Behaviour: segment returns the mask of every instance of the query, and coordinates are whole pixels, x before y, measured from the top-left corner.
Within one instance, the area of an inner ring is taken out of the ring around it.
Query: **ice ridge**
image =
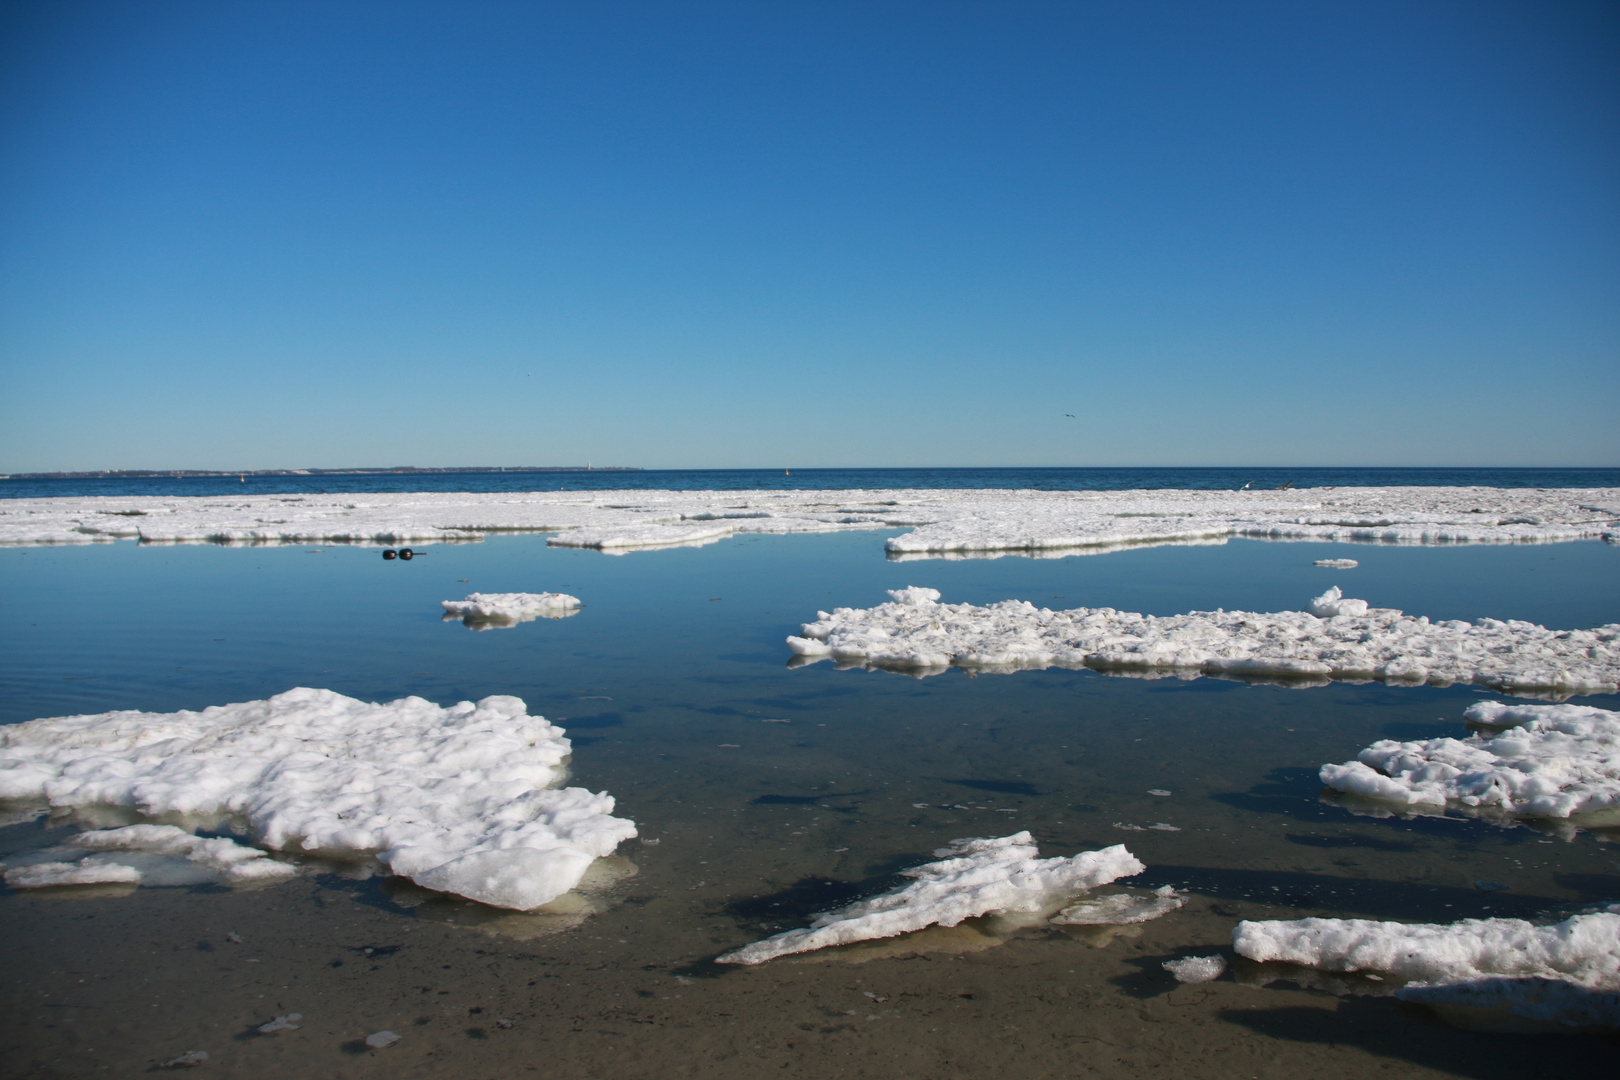
[[[527,910],[544,904],[572,889],[594,859],[610,854],[621,841],[637,835],[633,822],[612,816],[613,798],[578,787],[560,788],[571,747],[561,728],[533,715],[517,697],[493,696],[444,708],[416,696],[376,705],[320,689],[297,688],[264,700],[163,714],[126,711],[35,720],[0,730],[0,799],[44,799],[54,806],[120,805],[145,814],[237,815],[264,848],[346,858],[374,857],[391,871],[425,886],[502,907]]]
[[[1614,692],[1620,688],[1620,623],[1583,630],[1555,631],[1520,620],[1434,621],[1344,598],[1335,587],[1312,602],[1318,614],[1301,611],[1269,613],[1219,611],[1160,617],[1094,607],[1055,611],[1012,599],[984,606],[939,603],[939,591],[914,587],[890,591],[891,601],[870,609],[837,608],[786,640],[790,649],[801,657],[933,673],[953,665],[990,671],[1059,666],[1120,670],[1252,675],[1321,681],[1331,679],[1443,685],[1471,681],[1510,693],[1533,692],[1547,696]]]
[[[808,928],[788,931],[719,956],[718,963],[753,965],[781,956],[866,940],[890,937],[935,925],[953,927],[968,918],[993,913],[1032,913],[1054,908],[1085,891],[1143,871],[1145,866],[1120,845],[1063,858],[1040,859],[1030,832],[1024,831],[1002,838],[961,838],[934,852],[936,861],[902,872],[914,881],[904,887],[817,917]]]

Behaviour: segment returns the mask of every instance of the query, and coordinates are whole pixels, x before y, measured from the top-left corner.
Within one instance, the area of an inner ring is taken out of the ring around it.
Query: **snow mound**
[[[115,805],[146,814],[231,814],[245,818],[258,843],[271,849],[353,858],[373,856],[391,871],[425,886],[501,907],[526,910],[550,902],[573,887],[591,863],[637,833],[633,822],[610,816],[615,800],[580,788],[558,788],[571,747],[561,729],[534,715],[514,696],[493,696],[444,708],[416,696],[378,705],[324,690],[297,688],[268,699],[165,714],[126,711],[35,720],[0,730],[0,798],[47,800],[53,806]],[[251,859],[223,864],[246,868]]]
[[[1058,925],[1124,925],[1151,921],[1185,906],[1186,898],[1177,894],[1172,886],[1164,886],[1154,891],[1152,897],[1141,897],[1126,893],[1115,894],[1084,901],[1065,908],[1049,921]]]
[[[1520,919],[1468,919],[1449,925],[1310,918],[1296,921],[1243,921],[1233,930],[1233,947],[1240,956],[1260,962],[1280,961],[1333,971],[1375,971],[1408,981],[1395,996],[1433,1004],[1502,1009],[1520,1016],[1569,1024],[1612,1026],[1620,1022],[1620,903],[1595,913],[1574,916],[1551,926],[1537,926]]]
[[[105,860],[87,857],[74,862],[46,862],[8,868],[4,874],[5,885],[14,889],[116,883],[138,884],[142,879],[142,873],[136,868]]]
[[[1554,631],[1525,621],[1432,621],[1390,609],[1369,609],[1364,601],[1344,599],[1336,587],[1314,601],[1320,613],[1218,611],[1159,617],[1100,607],[1055,611],[1012,599],[985,606],[939,603],[936,589],[910,588],[890,591],[891,601],[870,609],[839,608],[803,625],[803,634],[787,638],[788,647],[801,657],[933,673],[953,665],[992,671],[1054,666],[1089,667],[1105,670],[1244,675],[1322,682],[1331,679],[1444,685],[1471,681],[1511,693],[1530,691],[1542,695],[1615,692],[1620,686],[1620,623],[1587,630]]]
[[[469,624],[480,623],[514,624],[533,620],[538,617],[561,618],[576,612],[580,605],[578,598],[566,594],[548,593],[471,593],[462,601],[441,601],[447,617],[461,619]]]
[[[1353,617],[1362,617],[1368,615],[1369,607],[1365,600],[1343,598],[1341,590],[1335,586],[1313,599],[1310,606],[1312,614],[1324,619],[1344,616]]]
[[[1061,858],[1040,859],[1031,834],[1026,831],[1000,838],[963,838],[933,852],[938,860],[902,873],[915,880],[909,885],[816,918],[808,928],[786,932],[722,955],[718,963],[754,965],[784,955],[902,934],[932,925],[954,927],[966,919],[990,913],[1034,913],[1113,880],[1142,872],[1146,868],[1121,845]]]
[[[1320,776],[1323,785],[1345,793],[1411,807],[1453,808],[1512,817],[1567,818],[1577,815],[1620,815],[1620,713],[1577,705],[1513,705],[1481,701],[1468,709],[1464,717],[1476,724],[1498,730],[1480,732],[1462,740],[1447,737],[1411,742],[1382,740],[1361,751],[1356,761],[1321,767]]]

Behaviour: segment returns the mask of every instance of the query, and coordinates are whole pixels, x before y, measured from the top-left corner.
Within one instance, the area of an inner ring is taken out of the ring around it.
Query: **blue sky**
[[[51,2],[0,7],[0,470],[584,463],[672,467],[905,465],[1620,464],[1620,7],[1609,3],[537,3]]]

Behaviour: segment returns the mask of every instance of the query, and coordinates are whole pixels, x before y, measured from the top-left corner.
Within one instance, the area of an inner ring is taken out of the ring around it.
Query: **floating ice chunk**
[[[142,872],[136,868],[105,860],[87,857],[74,862],[46,862],[8,868],[4,874],[5,884],[14,889],[117,883],[138,884],[142,879]]]
[[[1162,963],[1162,967],[1173,975],[1178,982],[1189,984],[1197,984],[1215,980],[1223,974],[1228,966],[1224,956],[1217,954],[1205,957],[1190,957]]]
[[[1359,566],[1358,560],[1345,558],[1315,560],[1312,564],[1316,566],[1337,569],[1348,569],[1355,568]]]
[[[481,623],[514,624],[542,617],[557,619],[575,613],[581,604],[577,598],[566,594],[548,593],[471,593],[462,601],[442,601],[442,606],[449,617],[461,619],[469,624]]]
[[[299,1030],[300,1026],[297,1022],[302,1020],[302,1015],[298,1013],[291,1013],[279,1016],[268,1022],[259,1026],[256,1030],[261,1034],[272,1034],[286,1030]]]
[[[1236,953],[1260,962],[1281,961],[1334,971],[1375,971],[1410,981],[1396,993],[1399,997],[1431,1003],[1502,1009],[1524,1016],[1572,1023],[1620,1023],[1620,903],[1594,913],[1577,915],[1551,926],[1537,926],[1519,919],[1469,919],[1448,925],[1309,918],[1295,921],[1241,921],[1232,934]]]
[[[1481,701],[1467,710],[1464,717],[1477,724],[1503,730],[1481,732],[1461,740],[1449,737],[1409,742],[1382,740],[1361,751],[1356,761],[1321,767],[1320,776],[1323,785],[1345,793],[1414,807],[1455,808],[1464,811],[1515,817],[1566,818],[1577,815],[1620,816],[1620,713],[1577,705],[1511,705]]]
[[[964,838],[934,852],[939,861],[902,872],[915,880],[910,885],[816,918],[809,928],[786,932],[719,956],[716,962],[732,964],[758,964],[775,957],[870,939],[890,937],[932,925],[954,927],[967,918],[993,913],[1032,913],[1118,878],[1137,874],[1146,868],[1121,845],[1061,858],[1041,859],[1028,831],[1001,838]]]
[[[1336,585],[1314,599],[1310,605],[1312,613],[1321,618],[1331,618],[1341,616],[1360,617],[1368,615],[1369,607],[1365,600],[1343,598],[1341,591]]]
[[[367,1036],[364,1041],[366,1045],[374,1049],[386,1048],[401,1040],[401,1036],[389,1030],[383,1030]]]
[[[174,826],[149,824],[80,833],[67,839],[65,843],[70,846],[102,851],[143,852],[184,858],[218,874],[231,883],[271,880],[297,875],[297,868],[291,864],[271,859],[263,851],[239,844],[228,838],[200,838]]]
[[[1148,789],[1147,794],[1158,797],[1169,797],[1173,794],[1170,790],[1162,789]]]
[[[298,688],[265,700],[165,714],[118,712],[37,720],[0,730],[0,797],[45,798],[54,806],[117,805],[153,816],[169,813],[234,814],[245,818],[259,843],[273,850],[306,851],[337,857],[375,857],[394,873],[482,902],[518,909],[536,908],[573,888],[592,859],[607,855],[636,832],[633,822],[611,816],[614,799],[579,788],[558,788],[571,747],[560,728],[532,715],[516,697],[496,696],[443,708],[417,697],[373,705],[324,690]],[[223,867],[259,865],[208,846]]]
[[[1049,921],[1059,925],[1122,925],[1140,923],[1155,919],[1185,906],[1186,898],[1177,894],[1172,886],[1162,886],[1148,898],[1126,893],[1109,895],[1083,901],[1065,908]]]
[[[956,665],[972,670],[1003,671],[1054,666],[1089,667],[1112,672],[1168,670],[1182,674],[1259,676],[1322,683],[1331,678],[1445,685],[1473,681],[1507,692],[1561,695],[1620,691],[1620,623],[1585,630],[1555,631],[1520,621],[1436,622],[1342,598],[1336,588],[1317,598],[1314,607],[1326,617],[1304,612],[1255,613],[1223,610],[1157,617],[1099,607],[1055,611],[1012,599],[985,606],[939,603],[932,589],[894,590],[891,601],[869,609],[842,608],[822,613],[786,643],[799,657],[928,674]]]

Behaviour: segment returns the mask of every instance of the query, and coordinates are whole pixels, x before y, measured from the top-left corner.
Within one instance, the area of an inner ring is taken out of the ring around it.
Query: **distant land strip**
[[[236,470],[207,470],[185,469],[147,470],[136,469],[18,473],[2,475],[0,479],[74,479],[164,477],[290,476],[449,474],[499,473],[612,472],[645,471],[640,467],[586,466],[465,467],[427,467],[405,466],[368,468],[362,467],[333,468]]]

